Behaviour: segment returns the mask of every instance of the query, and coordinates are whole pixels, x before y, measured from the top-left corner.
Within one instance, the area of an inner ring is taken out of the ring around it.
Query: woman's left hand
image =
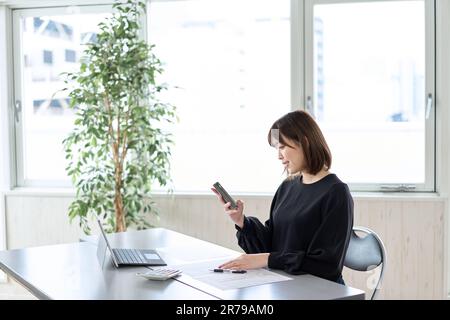
[[[226,262],[218,267],[222,269],[242,270],[255,269],[260,268],[267,267],[268,261],[269,253],[262,253],[260,254],[244,254],[233,260]]]

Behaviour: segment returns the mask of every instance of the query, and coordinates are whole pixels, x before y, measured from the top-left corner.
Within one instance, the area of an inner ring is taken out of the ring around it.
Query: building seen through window
[[[62,141],[73,127],[74,113],[69,107],[70,102],[65,92],[60,91],[65,87],[61,73],[77,71],[79,67],[79,59],[83,56],[84,44],[95,41],[98,28],[97,24],[104,20],[108,13],[86,14],[40,16],[26,16],[21,19],[21,26],[22,84],[23,133],[22,146],[24,162],[23,175],[25,180],[48,180],[69,181],[64,169],[66,165],[62,145]]]

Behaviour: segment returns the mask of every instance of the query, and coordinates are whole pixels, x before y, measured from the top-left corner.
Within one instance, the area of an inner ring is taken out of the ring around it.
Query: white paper
[[[179,245],[181,246],[170,247],[166,247],[156,248],[156,251],[160,254],[162,258],[172,261],[173,264],[180,265],[184,264],[210,260],[226,259],[236,257],[235,253],[228,252],[221,250],[217,252],[214,251],[214,248],[207,247],[205,248],[201,247],[197,247],[198,250],[192,250],[192,246],[186,245]],[[207,259],[203,258],[208,255]]]
[[[196,280],[217,288],[222,290],[226,290],[242,288],[276,282],[291,280],[293,279],[264,269],[247,270],[247,272],[243,274],[225,272],[221,273],[210,271],[216,268],[221,264],[232,259],[222,260],[213,260],[177,266],[173,267],[174,268],[182,270],[184,274],[186,274]]]

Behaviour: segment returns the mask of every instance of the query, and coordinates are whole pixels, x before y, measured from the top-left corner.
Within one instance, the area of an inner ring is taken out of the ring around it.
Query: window
[[[155,52],[162,61],[165,71],[158,81],[168,83],[170,88],[162,99],[175,105],[180,122],[170,128],[174,135],[175,145],[172,151],[172,178],[177,192],[205,192],[217,179],[231,192],[272,193],[284,176],[276,151],[268,146],[266,139],[268,129],[275,120],[293,109],[304,108],[314,115],[329,142],[333,156],[332,170],[348,183],[353,191],[435,191],[435,87],[434,0],[183,0],[179,1],[151,1],[147,15],[147,31],[149,42],[156,45]],[[61,141],[72,128],[73,116],[68,107],[68,98],[61,93],[52,95],[63,86],[59,73],[77,69],[84,44],[96,41],[97,24],[107,16],[111,8],[102,6],[82,6],[75,15],[64,8],[30,9],[14,9],[14,49],[15,65],[15,100],[22,103],[22,111],[16,124],[17,181],[20,186],[69,185]]]
[[[66,49],[65,52],[65,61],[68,62],[76,62],[76,52],[74,50]]]
[[[433,1],[356,1],[307,1],[306,11],[306,74],[305,89],[309,111],[314,114],[325,134],[333,154],[333,170],[355,190],[401,190],[434,191],[434,114],[433,110],[434,84]]]
[[[64,92],[57,92],[65,86],[60,76],[62,72],[75,70],[79,67],[77,52],[82,52],[84,47],[80,44],[81,34],[94,34],[98,31],[97,24],[102,21],[109,15],[110,7],[100,6],[83,6],[78,14],[68,14],[64,8],[30,9],[13,10],[14,40],[14,57],[22,57],[13,69],[16,76],[15,89],[15,101],[20,101],[22,110],[16,123],[17,173],[17,185],[22,186],[35,186],[50,185],[54,186],[71,185],[65,171],[66,163],[61,142],[72,128],[73,124],[73,111],[68,108],[68,99]]]
[[[81,44],[94,43],[97,41],[97,34],[92,32],[88,32],[86,33],[82,33],[80,36],[80,42]]]
[[[266,139],[269,128],[275,120],[290,110],[290,0],[268,0],[225,0],[215,1],[190,0],[178,1],[151,2],[149,13],[149,40],[156,45],[156,54],[165,64],[164,81],[177,88],[172,88],[165,99],[177,106],[177,113],[180,119],[174,130],[175,146],[172,152],[172,177],[176,191],[208,191],[210,186],[218,180],[229,190],[235,192],[273,192],[283,178],[283,169],[278,162],[276,151],[269,146]]]
[[[48,50],[44,50],[43,53],[43,62],[46,64],[51,64],[49,65],[53,64],[53,52]]]

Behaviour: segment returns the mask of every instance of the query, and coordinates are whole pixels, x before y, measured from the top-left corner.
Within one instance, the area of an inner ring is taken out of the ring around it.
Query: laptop
[[[97,254],[99,261],[101,260],[101,265],[103,265],[104,259],[104,253],[106,253],[106,247],[110,252],[112,259],[113,263],[117,268],[121,266],[165,266],[167,265],[163,259],[159,255],[155,250],[147,249],[132,249],[112,248],[108,240],[105,232],[102,225],[101,221],[97,219],[98,224],[101,231],[101,235],[99,239]],[[103,259],[99,258],[103,254]]]

